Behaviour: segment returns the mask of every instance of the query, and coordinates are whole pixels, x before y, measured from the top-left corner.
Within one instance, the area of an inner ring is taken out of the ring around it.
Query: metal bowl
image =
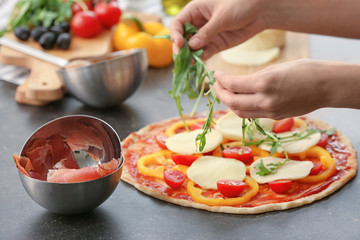
[[[133,94],[141,84],[146,77],[148,66],[147,54],[145,49],[130,49],[132,50],[114,52],[102,59],[94,59],[83,66],[79,66],[73,65],[73,68],[66,67],[58,70],[58,74],[61,80],[63,81],[67,91],[75,97],[87,105],[95,107],[109,107],[121,103]]]
[[[26,149],[30,147],[35,140],[41,138],[48,138],[54,135],[60,135],[65,138],[67,142],[70,146],[80,167],[97,165],[98,161],[105,163],[115,158],[120,160],[120,164],[115,172],[101,178],[95,180],[75,183],[55,183],[39,180],[26,176],[19,171],[19,175],[22,183],[26,191],[33,200],[41,206],[52,212],[60,214],[77,214],[87,212],[95,208],[104,202],[113,192],[116,188],[120,180],[124,160],[121,153],[121,142],[117,134],[113,128],[105,122],[97,118],[84,115],[73,115],[56,119],[47,123],[34,132],[24,145],[21,151],[21,156],[25,156]],[[98,156],[94,159],[88,156]]]

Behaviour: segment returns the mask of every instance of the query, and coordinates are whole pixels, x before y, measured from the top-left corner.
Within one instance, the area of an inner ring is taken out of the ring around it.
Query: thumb
[[[191,49],[199,49],[209,44],[209,43],[214,37],[218,32],[219,28],[219,22],[213,17],[202,27],[201,27],[195,35],[191,37],[188,44]]]

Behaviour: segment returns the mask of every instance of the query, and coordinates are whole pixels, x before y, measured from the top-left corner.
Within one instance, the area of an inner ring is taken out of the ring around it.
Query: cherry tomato
[[[314,166],[311,170],[309,175],[317,175],[322,169],[322,165],[320,161],[316,161],[318,162],[313,162]]]
[[[321,137],[318,143],[316,144],[321,147],[326,148],[327,142],[328,144],[329,136],[327,134],[323,133],[321,133]]]
[[[202,128],[204,124],[204,121],[199,121],[197,122],[196,122],[190,126],[189,125],[189,130],[192,131],[199,129],[203,129]]]
[[[173,161],[174,161],[176,165],[183,165],[190,166],[195,160],[199,158],[199,156],[197,155],[185,155],[173,154],[171,157]]]
[[[249,147],[244,147],[244,151],[242,151],[242,146],[230,146],[232,147],[225,148],[223,151],[223,156],[226,158],[233,158],[241,161],[245,163],[248,163],[250,159],[252,152],[251,148]]]
[[[73,16],[77,13],[83,11],[82,7],[76,2],[75,1],[72,5],[71,9],[72,11],[72,16]],[[84,1],[84,2],[88,8],[88,10],[92,10],[93,8],[93,1],[91,0],[86,0],[88,1]]]
[[[237,180],[221,180],[217,181],[217,186],[220,193],[225,197],[236,197],[245,189],[246,185],[244,182]]]
[[[99,34],[100,33],[102,28],[100,22],[97,17],[95,13],[92,11],[86,11],[84,12],[82,11],[73,16],[71,23],[71,28],[74,32],[74,33],[80,37],[85,38],[90,38],[95,36]]]
[[[118,23],[121,16],[121,10],[114,4],[109,4],[105,2],[100,2],[95,5],[94,10],[100,21],[103,27],[108,28],[110,28]]]
[[[278,180],[270,182],[268,184],[271,190],[277,193],[281,194],[286,192],[291,188],[292,182],[291,180]]]
[[[277,121],[274,123],[272,131],[275,133],[279,133],[289,131],[291,130],[294,124],[294,119],[292,118],[288,118],[284,119]]]
[[[166,144],[165,144],[168,137],[164,134],[159,134],[161,135],[157,135],[155,138],[156,142],[159,146],[159,147],[163,149],[167,149]]]
[[[172,188],[176,188],[181,187],[184,182],[186,178],[185,174],[183,172],[176,170],[167,170],[165,171],[164,172],[164,179],[167,185],[171,187]]]

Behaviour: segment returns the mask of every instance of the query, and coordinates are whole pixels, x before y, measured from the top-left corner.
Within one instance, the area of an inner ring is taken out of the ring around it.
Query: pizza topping
[[[275,193],[282,194],[286,192],[290,189],[292,185],[292,181],[290,180],[275,180],[277,181],[268,182],[268,184],[271,190],[275,192]]]
[[[180,165],[184,165],[189,166],[197,159],[202,155],[187,155],[173,154],[172,157],[171,157],[175,164]]]
[[[198,144],[200,142],[196,141],[197,136],[203,131],[200,129],[189,132],[183,132],[170,137],[166,141],[166,145],[169,150],[178,154],[186,155],[190,155],[200,153],[211,152],[222,143],[223,138],[221,133],[217,130],[213,130],[206,135],[206,140],[207,144],[202,151],[199,151]]]
[[[235,180],[221,180],[217,181],[217,186],[220,193],[225,197],[232,198],[230,197],[235,197],[239,196],[241,192],[245,189],[246,185],[243,181]]]
[[[203,190],[200,188],[196,187],[194,182],[192,181],[188,181],[187,186],[187,190],[190,195],[194,201],[205,204],[211,206],[231,206],[243,204],[251,200],[254,196],[258,194],[259,190],[259,186],[255,180],[250,177],[246,177],[244,180],[246,184],[250,189],[245,193],[241,196],[232,198],[226,198],[212,197],[208,197],[203,195]]]
[[[310,172],[314,165],[311,161],[303,161],[287,160],[282,158],[270,157],[264,157],[266,158],[261,158],[255,161],[251,164],[250,171],[250,176],[255,179],[259,183],[265,183],[277,180],[284,179],[300,179],[308,176]],[[263,165],[267,168],[270,168],[274,166],[277,167],[276,171],[271,172],[271,174],[264,175],[262,176],[257,173],[260,171],[259,167],[263,161]],[[277,166],[281,165],[281,167]]]
[[[228,147],[223,150],[223,156],[226,158],[233,158],[241,161],[245,163],[245,164],[248,163],[251,157],[252,153],[252,151],[250,147],[244,147],[244,148],[241,146],[230,146],[232,147]]]
[[[161,150],[157,152],[155,152],[155,153],[143,156],[137,161],[137,167],[140,173],[144,174],[145,175],[158,178],[163,179],[163,172],[164,172],[167,159],[171,159],[170,158],[172,154],[173,153],[167,150]]]
[[[204,189],[212,189],[217,190],[217,181],[225,179],[231,179],[236,180],[243,181],[246,175],[246,167],[244,163],[235,159],[210,156],[204,156],[199,158],[188,168],[187,172],[188,178],[197,184]]]
[[[301,157],[306,158],[316,158],[320,160],[321,161],[322,169],[325,169],[322,172],[312,176],[308,176],[302,179],[297,180],[304,183],[317,183],[323,181],[324,181],[332,176],[336,171],[336,167],[334,159],[331,157],[330,153],[323,148],[322,148],[318,146],[314,146],[303,153],[300,153],[306,155]]]
[[[320,161],[315,161],[317,162],[313,162],[314,166],[311,170],[309,175],[317,175],[322,169],[322,165]]]
[[[329,137],[326,133],[321,133],[321,135],[320,139],[317,144],[319,146],[325,148],[328,143]]]
[[[234,112],[231,111],[217,120],[216,125],[216,129],[220,131],[223,135],[226,138],[230,140],[242,140],[243,137],[242,130],[243,119],[236,115]],[[252,125],[251,127],[247,125],[247,130],[248,134],[246,134],[246,138],[247,138],[252,141],[254,140],[263,139],[264,135],[255,130],[256,127]],[[273,124],[274,120],[266,118],[261,118],[259,119],[258,120],[259,124],[263,129],[267,129],[268,130],[272,129]],[[249,122],[246,118],[246,124],[249,124]]]
[[[273,126],[272,130],[274,133],[278,133],[290,131],[292,129],[294,125],[294,118],[288,118],[280,120],[275,122]]]
[[[165,143],[168,137],[167,136],[163,134],[160,134],[155,137],[156,142],[159,146],[159,147],[163,149],[167,149],[166,145]]]
[[[265,141],[259,145],[260,148],[267,151],[272,152],[276,151],[280,153],[284,151],[288,153],[300,153],[305,151],[311,147],[316,145],[320,141],[321,134],[318,130],[314,129],[308,129],[301,131],[291,131],[280,133],[276,135],[277,141]]]
[[[186,176],[182,171],[174,170],[167,170],[165,171],[164,172],[164,180],[166,184],[172,188],[177,188],[181,186],[185,182]]]

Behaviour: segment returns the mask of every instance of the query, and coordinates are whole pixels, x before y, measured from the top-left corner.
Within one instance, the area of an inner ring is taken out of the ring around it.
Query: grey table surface
[[[358,176],[334,194],[310,205],[288,210],[254,215],[236,215],[217,213],[182,207],[160,201],[139,192],[122,181],[111,197],[97,209],[86,214],[74,216],[57,215],[49,212],[32,201],[23,188],[19,179],[17,170],[12,159],[12,154],[18,153],[26,139],[41,125],[57,117],[73,114],[87,114],[101,118],[113,126],[122,140],[130,133],[150,123],[177,116],[177,111],[173,102],[167,92],[171,87],[172,67],[162,69],[150,69],[145,82],[131,98],[115,107],[104,109],[89,108],[68,95],[62,100],[43,107],[35,107],[17,104],[14,100],[16,86],[0,81],[0,239],[174,239],[319,239],[360,239],[360,184]],[[311,36],[311,58],[320,59],[360,62],[360,41],[351,40],[318,36]],[[336,127],[350,138],[356,150],[360,150],[360,111],[348,109],[321,109],[310,114],[310,116],[320,118]],[[193,102],[184,101],[184,106],[189,112]],[[204,102],[200,106],[200,112],[206,109]],[[223,105],[217,105],[215,109],[225,109]]]

